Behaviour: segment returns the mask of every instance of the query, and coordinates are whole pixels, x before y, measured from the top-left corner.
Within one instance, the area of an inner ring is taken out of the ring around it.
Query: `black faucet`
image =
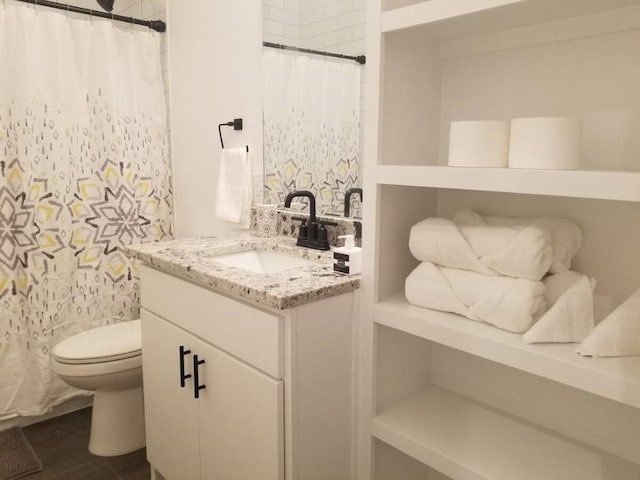
[[[359,194],[361,203],[363,200],[363,192],[362,188],[354,187],[346,190],[345,194],[344,205],[344,217],[350,217],[351,199],[352,194]]]
[[[316,216],[316,203],[315,198],[312,192],[305,190],[294,190],[287,195],[284,204],[285,208],[290,208],[291,202],[295,197],[307,197],[309,200],[309,206],[310,210],[308,224],[304,218],[300,227],[296,245],[321,250],[329,250],[330,248],[327,237],[327,231],[324,225],[318,223]]]

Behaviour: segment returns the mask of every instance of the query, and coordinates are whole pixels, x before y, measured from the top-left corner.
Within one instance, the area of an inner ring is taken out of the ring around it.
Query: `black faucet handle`
[[[336,222],[322,220],[318,220],[318,223],[326,227],[327,226],[336,226],[339,224]]]
[[[292,220],[295,221],[300,221],[300,225],[298,233],[298,240],[305,239],[308,237],[307,217],[292,216]]]
[[[310,221],[307,224],[307,235],[310,240],[317,240],[318,225],[319,227],[318,222]]]
[[[317,237],[316,239],[318,243],[328,243],[328,233],[324,223],[323,222],[319,222],[319,226],[317,232]]]

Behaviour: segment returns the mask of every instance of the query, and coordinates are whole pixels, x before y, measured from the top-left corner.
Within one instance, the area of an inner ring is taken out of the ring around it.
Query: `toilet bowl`
[[[65,339],[54,347],[52,354],[52,369],[68,384],[80,389],[94,391],[94,395],[89,450],[93,454],[101,456],[114,456],[132,452],[145,446],[144,414],[142,388],[142,365],[140,319],[94,328]]]

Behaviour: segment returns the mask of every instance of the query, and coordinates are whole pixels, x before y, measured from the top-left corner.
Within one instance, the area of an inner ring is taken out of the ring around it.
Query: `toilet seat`
[[[119,361],[141,356],[141,324],[139,319],[104,326],[91,329],[72,336],[64,340],[55,346],[52,353],[55,360],[59,363],[71,365],[84,365]]]
[[[135,356],[119,360],[88,363],[68,363],[52,358],[52,370],[58,375],[65,377],[82,377],[107,375],[134,370],[142,368],[142,355],[140,354]]]

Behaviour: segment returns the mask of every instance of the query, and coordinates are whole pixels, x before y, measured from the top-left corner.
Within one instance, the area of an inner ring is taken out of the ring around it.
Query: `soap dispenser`
[[[334,260],[333,267],[334,271],[345,274],[350,275],[360,274],[362,270],[362,249],[355,246],[354,235],[349,235],[337,237],[346,239],[343,247],[334,248],[333,255]]]

